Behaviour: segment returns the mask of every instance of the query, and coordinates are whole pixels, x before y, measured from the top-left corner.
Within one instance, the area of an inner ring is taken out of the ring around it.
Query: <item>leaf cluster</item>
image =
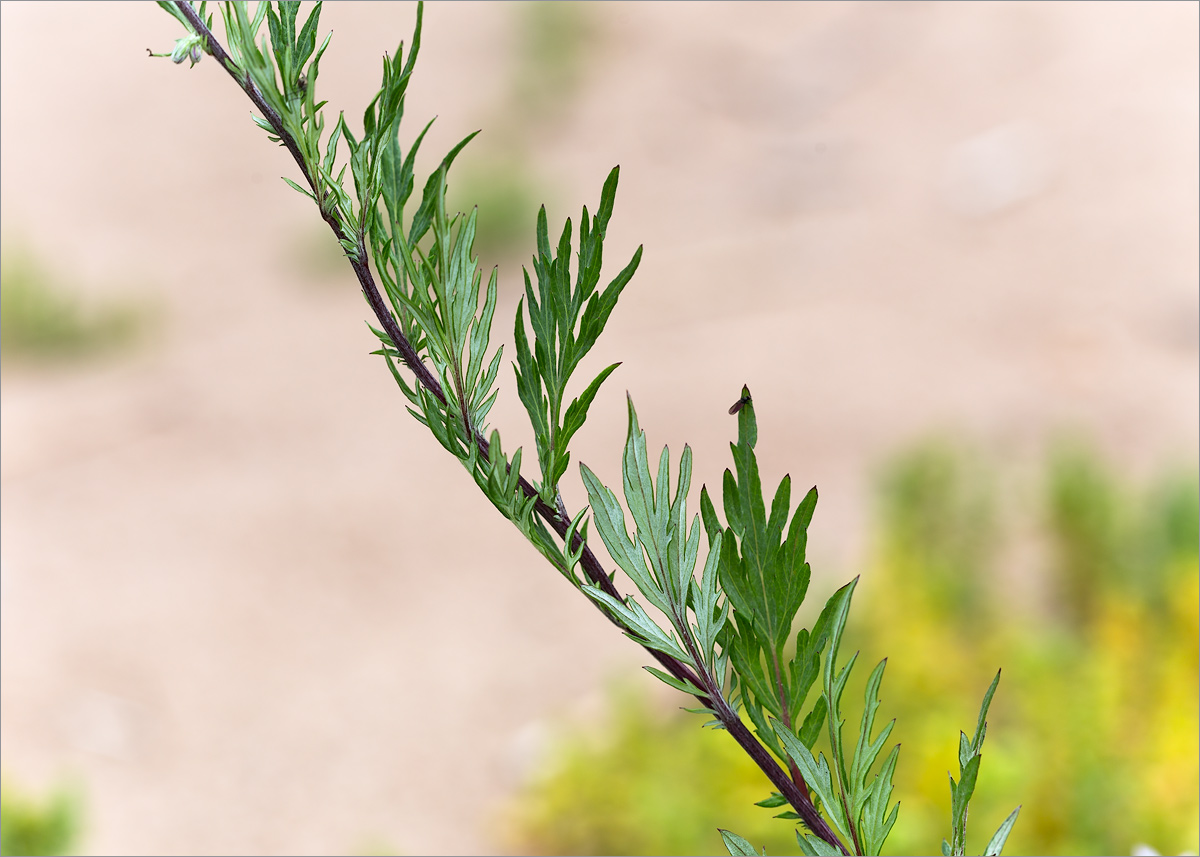
[[[721,498],[727,522],[724,526],[706,489],[701,494],[702,515],[711,540],[720,535],[720,579],[733,611],[720,640],[733,668],[726,682],[731,697],[749,716],[759,739],[790,766],[795,780],[810,791],[841,842],[851,843],[858,854],[877,854],[897,817],[898,806],[888,806],[899,748],[894,746],[877,773],[870,776],[893,725],[889,724],[872,740],[884,663],[878,665],[867,684],[867,703],[851,761],[842,738],[841,699],[857,653],[837,670],[838,651],[857,579],[838,590],[827,602],[811,629],[800,628],[792,638],[796,616],[811,581],[811,569],[806,559],[807,533],[819,497],[813,487],[792,512],[790,503],[791,481],[785,474],[767,507],[756,456],[757,430],[754,402],[746,386],[733,410],[738,413],[738,440],[731,447],[735,470],[725,470]],[[838,847],[813,832],[796,835],[804,853],[841,853]],[[827,724],[833,764],[812,751]],[[786,800],[777,791],[758,805],[778,809]],[[823,680],[818,698],[808,706],[809,695],[818,678]],[[780,815],[784,818],[802,818],[795,808]]]
[[[223,64],[245,90],[253,91],[264,116],[251,116],[254,123],[267,132],[272,142],[295,146],[295,154],[305,168],[307,189],[286,178],[288,185],[317,202],[326,216],[333,217],[342,229],[343,249],[352,256],[357,251],[343,239],[355,230],[352,201],[343,186],[345,167],[335,177],[334,172],[339,138],[345,127],[340,116],[326,143],[324,157],[321,153],[321,140],[325,130],[324,101],[316,101],[320,61],[332,38],[331,32],[317,48],[316,38],[322,4],[317,2],[297,33],[296,26],[300,2],[288,0],[276,4],[259,3],[251,19],[244,3],[224,3],[221,8],[227,37],[228,57]],[[269,39],[258,35],[265,20],[268,25]]]
[[[974,736],[970,740],[965,733],[960,732],[959,751],[960,774],[958,782],[950,776],[952,833],[950,842],[942,841],[942,854],[946,857],[966,854],[966,828],[969,802],[975,790],[982,757],[982,746],[986,733],[986,716],[1000,678],[999,671],[984,696]],[[999,855],[1017,819],[1020,809],[1019,805],[1005,820],[993,835],[985,849],[984,855]]]
[[[538,494],[547,505],[559,504],[558,484],[567,469],[570,458],[568,443],[585,422],[588,410],[603,381],[621,364],[610,364],[562,411],[567,381],[598,338],[624,289],[640,264],[642,249],[640,245],[627,265],[602,292],[598,292],[606,230],[612,214],[620,168],[615,166],[604,183],[599,208],[593,219],[585,206],[580,217],[576,278],[572,288],[570,265],[572,225],[568,218],[555,248],[551,248],[545,206],[541,206],[536,223],[537,253],[532,261],[538,289],[535,295],[528,271],[524,270],[525,295],[518,304],[515,327],[517,391],[533,426],[542,476]],[[534,339],[532,348],[526,333],[523,309],[527,312]]]
[[[616,497],[585,464],[580,466],[597,530],[615,562],[625,571],[644,598],[668,618],[669,628],[661,628],[632,596],[623,602],[593,585],[582,591],[618,615],[627,627],[626,634],[642,645],[675,658],[693,670],[699,681],[673,677],[651,667],[646,669],[671,686],[697,696],[709,696],[719,689],[699,677],[724,670],[725,661],[717,656],[715,643],[728,615],[727,604],[718,605],[718,550],[710,550],[699,582],[694,575],[700,540],[699,515],[694,515],[689,529],[687,517],[687,494],[691,483],[692,452],[686,445],[680,459],[675,494],[671,498],[669,450],[664,446],[657,468],[657,478],[651,475],[644,431],[640,429],[632,398],[628,399],[629,425],[623,461],[623,492],[635,526],[632,537],[628,532],[622,507]]]
[[[878,854],[898,815],[898,804],[889,806],[893,776],[899,753],[899,745],[894,746],[875,775],[870,775],[895,722],[890,722],[872,739],[874,720],[879,704],[878,693],[886,663],[882,661],[876,666],[867,682],[864,708],[858,737],[849,766],[842,731],[841,701],[847,680],[857,657],[857,652],[838,670],[837,657],[854,589],[858,583],[856,578],[833,595],[818,621],[818,627],[827,620],[830,632],[829,651],[822,668],[823,700],[828,712],[828,735],[833,765],[828,764],[823,753],[813,754],[811,745],[776,721],[772,721],[777,736],[815,794],[835,830],[843,837],[853,842],[857,854]],[[801,849],[808,854],[827,854],[828,845],[815,837],[797,834]]]
[[[710,547],[699,581],[694,575],[699,549],[698,521],[687,527],[686,498],[691,476],[691,450],[684,446],[674,497],[670,495],[669,451],[663,448],[656,478],[651,475],[644,436],[630,400],[629,427],[623,463],[624,496],[635,526],[631,536],[617,497],[585,466],[580,466],[598,531],[615,562],[624,570],[645,600],[668,618],[666,626],[657,626],[634,598],[622,603],[593,587],[584,590],[633,628],[626,633],[645,646],[679,659],[695,673],[692,681],[648,669],[667,684],[709,701],[703,708],[720,728],[730,728],[729,713],[744,708],[763,744],[792,766],[794,780],[814,793],[833,829],[820,834],[802,813],[815,805],[795,806],[780,817],[804,820],[812,832],[800,839],[806,853],[843,853],[835,838],[854,844],[856,853],[877,853],[896,819],[897,807],[888,805],[898,748],[893,749],[874,778],[871,774],[892,724],[871,741],[883,663],[868,681],[868,704],[851,762],[842,743],[841,697],[856,656],[835,672],[838,649],[856,580],[839,590],[828,602],[813,627],[792,635],[795,618],[806,594],[812,573],[805,557],[808,530],[818,498],[815,489],[808,492],[793,512],[790,505],[790,477],[784,477],[767,511],[756,457],[757,423],[749,388],[743,388],[738,415],[738,442],[731,445],[737,475],[727,469],[723,482],[723,504],[728,524],[723,526],[706,489],[701,492],[701,512]],[[827,721],[834,765],[811,751]],[[777,791],[759,805],[776,809],[790,801]],[[805,712],[807,696],[820,676],[823,691]]]
[[[785,475],[774,495],[768,516],[754,449],[757,442],[756,414],[748,387],[743,387],[738,414],[738,441],[730,445],[737,474],[728,469],[724,472],[722,498],[727,524],[723,526],[706,487],[701,493],[701,510],[711,546],[721,533],[720,581],[732,607],[733,618],[721,640],[722,646],[729,654],[733,669],[726,682],[732,699],[747,711],[760,737],[780,759],[786,757],[766,719],[769,714],[789,727],[800,726],[803,705],[818,674],[821,652],[828,638],[828,621],[818,622],[811,633],[806,628],[797,632],[791,657],[786,652],[797,613],[807,593],[812,571],[806,560],[807,530],[817,504],[817,489],[810,489],[793,513],[789,524],[791,478]],[[825,712],[818,702],[801,730],[811,744],[821,727]]]

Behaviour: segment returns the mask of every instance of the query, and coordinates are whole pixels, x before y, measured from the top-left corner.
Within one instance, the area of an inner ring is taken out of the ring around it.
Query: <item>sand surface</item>
[[[4,253],[26,249],[89,301],[129,296],[157,305],[162,330],[133,354],[69,369],[3,368],[0,462],[3,589],[1,731],[4,772],[37,789],[73,773],[86,785],[89,853],[336,854],[378,843],[409,853],[492,853],[492,816],[526,771],[548,721],[595,706],[611,676],[633,674],[646,659],[561,580],[475,490],[466,476],[414,420],[377,357],[351,273],[301,274],[289,257],[302,245],[328,241],[307,202],[277,179],[296,170],[249,120],[250,105],[209,58],[192,71],[145,55],[171,46],[178,25],[150,4],[5,2],[0,8],[0,176]],[[1193,462],[1200,430],[1197,4],[681,4],[590,6],[585,79],[562,110],[530,133],[529,160],[551,198],[552,223],[596,203],[605,173],[619,162],[623,175],[606,256],[612,273],[644,242],[645,260],[582,373],[624,360],[597,400],[572,457],[616,481],[629,391],[653,447],[693,445],[696,485],[720,481],[736,425],[724,412],[749,382],[758,408],[763,479],[821,486],[810,541],[817,593],[828,593],[867,557],[871,469],[902,445],[931,431],[960,432],[1012,462],[1034,461],[1053,431],[1079,429],[1135,473],[1177,456]],[[407,139],[436,112],[426,151],[433,156],[482,126],[463,163],[487,164],[517,65],[518,6],[434,3],[408,105]],[[412,4],[328,5],[321,26],[336,32],[321,72],[322,97],[357,121],[378,80],[380,55],[411,31]],[[493,417],[509,449],[530,442],[508,368]],[[520,267],[502,266],[496,341],[510,342]],[[575,510],[585,495],[572,475],[566,501]]]

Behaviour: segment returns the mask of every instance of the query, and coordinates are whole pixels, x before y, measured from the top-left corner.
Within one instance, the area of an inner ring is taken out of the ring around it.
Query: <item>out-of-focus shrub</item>
[[[949,498],[974,496],[984,490],[978,465],[947,447],[919,449],[890,470],[885,483],[880,551],[866,591],[873,595],[857,629],[863,645],[895,651],[886,698],[899,721],[893,736],[904,745],[896,779],[897,793],[908,797],[889,845],[900,853],[926,848],[944,825],[947,772],[954,766],[954,746],[941,736],[969,713],[970,694],[991,668],[1003,666],[1005,674],[990,717],[989,742],[972,811],[983,830],[1019,799],[1025,807],[1007,846],[1014,853],[1127,853],[1144,841],[1165,854],[1197,849],[1198,771],[1197,595],[1198,491],[1194,474],[1174,473],[1139,491],[1124,483],[1085,445],[1056,446],[1046,467],[1040,512],[1044,567],[1052,603],[1026,611],[1002,590],[1013,574],[992,555],[986,568],[961,548],[991,539],[995,524],[983,516],[972,517]],[[914,523],[942,513],[945,526],[913,535]],[[946,568],[963,579],[946,581]],[[962,699],[963,711],[945,712]],[[964,590],[970,598],[947,598]]]
[[[81,800],[69,789],[59,789],[44,800],[35,799],[5,779],[0,786],[0,855],[7,857],[11,855],[58,855],[71,853],[76,849],[81,821]]]
[[[751,805],[769,795],[770,785],[763,774],[727,734],[699,727],[703,721],[680,710],[658,712],[645,697],[626,688],[613,694],[611,708],[602,726],[566,728],[558,738],[548,764],[538,774],[504,820],[506,845],[515,853],[540,854],[676,855],[725,853],[717,826],[734,828],[774,854],[792,852],[797,847],[791,826],[771,818],[774,813]]]
[[[143,326],[144,313],[130,304],[109,304],[85,309],[78,300],[52,282],[48,274],[24,253],[9,251],[0,267],[0,349],[5,357],[29,361],[60,360],[87,356],[129,343]]]
[[[532,255],[535,249],[532,238],[540,198],[545,196],[534,173],[525,163],[524,156],[494,156],[480,164],[469,160],[463,178],[450,188],[449,201],[455,209],[467,210],[477,207],[477,237],[474,248],[487,277],[492,266],[516,260],[529,264],[526,255]],[[523,284],[519,280],[511,285],[521,288]]]
[[[1081,444],[1056,447],[1047,465],[1033,515],[1049,604],[1027,606],[1006,593],[1014,574],[1004,558],[1032,552],[1006,550],[1003,522],[1021,516],[998,492],[999,474],[959,446],[943,442],[924,444],[895,460],[881,479],[876,558],[862,585],[863,608],[848,630],[847,653],[861,647],[866,663],[890,653],[880,716],[898,719],[889,743],[902,743],[895,784],[902,811],[885,850],[889,853],[930,853],[949,832],[949,772],[957,770],[957,733],[974,725],[979,696],[998,667],[1004,672],[991,712],[978,790],[972,803],[969,847],[976,852],[1017,801],[1024,807],[1006,849],[1011,854],[1129,854],[1142,842],[1165,854],[1197,850],[1200,840],[1198,633],[1200,496],[1195,470],[1177,470],[1139,491],[1123,481]],[[701,729],[698,717],[655,718],[644,705],[625,709],[602,738],[574,734],[513,810],[510,845],[531,853],[718,853],[715,826],[730,827],[775,854],[796,852],[790,826],[747,804],[765,797],[771,787],[724,734]],[[847,701],[861,699],[860,688],[849,688]]]
[[[586,81],[588,68],[601,35],[596,9],[586,4],[529,2],[512,5],[515,42],[515,60],[512,72],[512,101],[522,120],[544,126],[559,121],[572,104],[578,91]]]
[[[556,196],[552,182],[540,166],[545,138],[554,136],[578,98],[604,32],[594,10],[585,4],[529,2],[510,4],[512,57],[507,70],[508,82],[496,104],[488,135],[463,152],[463,173],[448,184],[448,200],[451,210],[478,208],[475,250],[486,276],[492,265],[506,266],[513,262],[527,262],[536,249],[532,239],[538,206]],[[509,284],[502,275],[500,287],[523,288],[519,271]],[[554,223],[554,205],[546,204]]]

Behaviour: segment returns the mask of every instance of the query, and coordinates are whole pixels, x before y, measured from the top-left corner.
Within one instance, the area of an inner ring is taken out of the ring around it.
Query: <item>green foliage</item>
[[[725,846],[731,855],[735,857],[758,857],[759,854],[748,840],[728,830],[720,829],[719,831],[722,837]],[[765,857],[766,851],[765,847],[762,853]]]
[[[606,179],[596,217],[590,220],[585,206],[580,218],[578,261],[574,289],[570,281],[571,221],[567,219],[555,251],[551,249],[544,205],[537,217],[537,254],[533,263],[538,285],[535,296],[527,270],[525,274],[525,297],[518,304],[515,328],[517,389],[535,432],[542,477],[539,493],[546,505],[558,504],[558,483],[566,471],[570,457],[567,447],[572,437],[584,423],[591,404],[602,383],[619,364],[614,363],[601,372],[577,399],[573,399],[563,415],[562,408],[567,380],[597,340],[624,289],[639,266],[642,253],[640,246],[629,263],[600,293],[596,291],[600,279],[603,242],[614,204],[620,168],[614,168]],[[536,347],[530,349],[521,307],[526,308]]]
[[[813,831],[799,838],[805,852],[825,853],[833,845],[832,834],[861,854],[877,854],[896,820],[896,810],[888,805],[898,749],[893,749],[874,778],[870,775],[892,726],[871,740],[883,663],[874,671],[868,685],[868,706],[850,767],[842,740],[841,698],[857,654],[837,670],[837,656],[857,579],[833,594],[811,631],[801,629],[790,652],[786,648],[811,575],[805,556],[807,529],[817,502],[814,488],[793,513],[785,540],[783,534],[790,510],[790,477],[785,476],[774,496],[768,518],[754,448],[758,439],[755,409],[748,388],[743,387],[738,412],[738,442],[731,447],[738,475],[725,471],[723,501],[729,525],[723,528],[705,489],[700,499],[711,548],[699,583],[693,575],[698,551],[698,519],[687,529],[686,498],[691,476],[691,451],[685,446],[674,500],[669,496],[669,451],[660,456],[657,480],[651,477],[644,436],[630,400],[630,422],[623,467],[624,494],[637,528],[631,540],[617,499],[585,465],[582,470],[598,530],[610,554],[645,598],[667,618],[671,629],[659,628],[632,598],[627,605],[594,587],[584,590],[635,629],[628,634],[643,645],[678,659],[692,669],[698,680],[688,681],[647,668],[668,685],[711,702],[700,709],[725,728],[731,726],[721,704],[726,694],[746,711],[761,742],[792,766],[794,781],[810,788],[833,831],[814,830],[799,805],[780,817],[803,820]],[[833,766],[811,748],[826,719]],[[801,717],[805,697],[820,673],[824,693],[806,717]],[[726,597],[721,604],[718,578]]]
[[[960,733],[959,759],[960,777],[958,781],[950,777],[951,804],[952,842],[943,841],[943,855],[960,857],[966,853],[967,810],[977,782],[982,756],[982,746],[986,731],[986,716],[1001,676],[998,672],[986,693],[982,704],[974,737],[968,741],[966,733]],[[1020,811],[1019,806],[1009,816],[993,836],[984,851],[984,855],[999,855]]]
[[[776,721],[772,724],[789,757],[799,768],[807,784],[818,796],[822,807],[839,834],[854,843],[858,854],[878,854],[897,817],[898,806],[889,807],[893,776],[900,746],[894,746],[875,778],[867,779],[895,723],[889,723],[874,740],[870,739],[879,702],[878,693],[886,661],[878,663],[867,683],[866,700],[857,744],[849,770],[845,766],[846,753],[842,736],[841,698],[857,653],[835,674],[837,656],[853,592],[857,583],[856,579],[837,592],[829,601],[816,627],[830,626],[830,646],[823,673],[825,707],[828,711],[829,743],[835,763],[832,772],[823,754],[814,754],[811,748]],[[798,835],[804,853],[826,853],[826,845],[811,835]]]
[[[44,799],[36,799],[6,780],[0,786],[0,856],[19,855],[26,857],[34,855],[57,855],[74,853],[78,845],[82,816],[82,801],[74,791],[61,787]]]
[[[28,256],[18,251],[4,253],[0,281],[0,347],[4,356],[18,360],[40,362],[78,359],[112,351],[131,344],[143,328],[146,315],[144,310],[129,303],[109,303],[84,308],[79,301],[53,282],[48,274]]]
[[[553,247],[544,206],[536,220],[535,290],[528,272],[514,322],[517,390],[533,429],[541,478],[536,485],[521,477],[522,449],[505,456],[499,431],[485,422],[497,396],[501,351],[488,345],[498,296],[495,270],[485,286],[474,250],[478,211],[452,212],[447,205],[448,172],[473,133],[453,147],[426,181],[415,212],[409,204],[416,186],[414,160],[429,125],[404,149],[399,139],[404,101],[420,46],[422,6],[418,10],[409,54],[384,59],[381,87],[363,114],[362,139],[356,138],[342,114],[324,141],[323,103],[315,100],[318,65],[330,38],[316,47],[320,2],[297,32],[298,2],[260,3],[251,19],[243,2],[222,6],[229,52],[216,41],[202,5],[162,4],[189,32],[169,55],[177,64],[205,53],[215,56],[262,113],[253,120],[293,156],[308,187],[284,181],[313,200],[343,249],[380,327],[372,327],[389,370],[411,405],[409,410],[468,471],[478,487],[549,562],[664,667],[646,669],[670,686],[693,696],[713,725],[728,732],[777,788],[763,805],[792,807],[778,817],[803,823],[797,842],[806,854],[877,854],[897,818],[890,799],[898,749],[878,760],[893,723],[872,736],[884,663],[875,668],[866,686],[866,705],[852,755],[843,741],[842,698],[858,653],[837,664],[856,580],[834,593],[811,630],[793,627],[812,577],[804,552],[817,497],[815,487],[791,510],[790,477],[784,478],[768,508],[758,476],[756,410],[747,387],[730,413],[738,413],[738,439],[723,484],[724,525],[705,489],[700,513],[688,520],[686,503],[692,474],[691,448],[684,447],[672,496],[669,451],[664,447],[654,476],[631,398],[622,474],[625,507],[588,467],[580,467],[597,533],[645,602],[666,619],[662,625],[634,598],[622,596],[588,544],[588,509],[570,514],[558,489],[570,461],[569,443],[584,424],[598,389],[619,364],[610,364],[565,406],[569,379],[604,328],[640,262],[641,251],[600,291],[603,244],[614,207],[619,171],[614,167],[604,184],[594,218],[583,208],[576,249],[569,219]],[[745,840],[722,829],[723,842],[740,852],[749,847]],[[955,816],[964,815],[970,788],[955,791]],[[813,747],[826,725],[830,759]],[[696,577],[702,529],[709,551]],[[338,167],[339,141],[347,143],[348,163]],[[808,695],[819,676],[821,693],[809,706]],[[569,266],[573,248],[578,253],[574,279]],[[344,186],[347,167],[353,180],[353,194]],[[740,719],[743,710],[753,725],[753,734]],[[270,37],[258,39],[264,20]]]
[[[729,521],[722,556],[722,583],[738,615],[746,618],[740,635],[751,638],[759,648],[774,653],[781,652],[789,637],[794,619],[807,591],[811,570],[805,559],[808,525],[815,509],[817,494],[815,487],[810,490],[795,512],[785,543],[782,538],[790,501],[790,476],[784,476],[771,505],[771,517],[767,518],[754,450],[757,439],[757,426],[748,388],[743,387],[743,396],[746,402],[739,411],[738,443],[731,445],[738,477],[725,470],[723,503]],[[701,501],[710,538],[714,539],[721,528],[714,508],[705,489]]]
[[[721,668],[714,644],[727,615],[724,609],[717,613],[716,566],[720,549],[710,551],[700,584],[693,578],[699,547],[699,521],[696,515],[688,529],[686,499],[691,479],[691,450],[686,445],[680,461],[678,481],[673,501],[669,495],[669,452],[665,447],[660,457],[656,481],[650,474],[645,435],[638,425],[636,412],[630,398],[628,435],[624,459],[624,494],[636,527],[632,540],[627,531],[623,511],[615,495],[583,464],[581,470],[599,533],[614,560],[624,570],[647,601],[669,618],[670,631],[659,627],[632,597],[625,604],[597,587],[585,587],[584,592],[614,612],[627,623],[627,634],[644,646],[674,657],[701,675]],[[713,690],[648,667],[656,677],[673,687],[697,696]],[[693,606],[694,626],[688,623],[689,606]]]
[[[764,710],[790,729],[801,723],[801,709],[817,676],[821,652],[827,639],[828,615],[823,613],[812,634],[802,628],[796,638],[794,657],[789,661],[783,656],[797,612],[807,592],[811,571],[805,559],[807,528],[815,509],[818,494],[813,487],[796,509],[785,542],[783,533],[790,507],[790,476],[785,476],[775,494],[768,520],[754,450],[757,439],[757,423],[748,388],[744,386],[738,411],[738,442],[731,445],[738,477],[726,469],[723,482],[723,505],[730,524],[723,529],[706,488],[701,493],[701,510],[712,547],[721,551],[721,581],[733,608],[733,620],[722,642],[733,661],[731,684],[733,698],[745,707],[761,738],[780,759],[785,757],[772,728],[767,727]],[[817,704],[802,736],[810,745],[824,718],[825,705]]]
[[[940,489],[919,492],[930,508],[890,505],[896,493],[881,479],[880,554],[865,581],[864,621],[852,635],[865,652],[888,647],[889,704],[898,721],[889,738],[903,742],[905,764],[895,767],[895,786],[905,805],[886,845],[891,854],[927,853],[932,839],[955,836],[963,812],[946,824],[947,774],[962,784],[964,767],[988,771],[983,788],[976,778],[970,816],[983,829],[965,840],[965,852],[988,853],[993,829],[1012,833],[1006,848],[1015,853],[1083,854],[1128,853],[1141,841],[1165,854],[1197,851],[1200,790],[1195,778],[1200,723],[1197,651],[1200,573],[1197,566],[1197,515],[1186,515],[1199,495],[1194,467],[1168,471],[1144,489],[1134,489],[1087,449],[1073,448],[1111,487],[1112,497],[1095,499],[1142,523],[1125,529],[1123,554],[1144,557],[1140,575],[1156,582],[1157,593],[1139,601],[1114,584],[1097,585],[1096,608],[1080,629],[1066,615],[1051,623],[989,608],[998,600],[983,589],[976,610],[960,622],[933,571],[945,558],[924,566],[901,552],[892,530],[939,509],[964,522],[972,517],[951,498],[983,498],[999,514],[1016,500],[996,495],[992,469],[967,457],[962,447],[922,445],[896,459],[885,473],[917,473],[934,460]],[[573,854],[606,853],[610,841],[587,838],[610,817],[633,811],[621,804],[592,811],[587,801],[566,809],[571,794],[642,794],[646,767],[657,763],[687,784],[718,778],[731,794],[766,786],[761,773],[747,757],[722,759],[683,718],[656,719],[642,706],[618,714],[637,727],[550,760],[534,785],[514,801],[511,840],[518,851]],[[696,808],[644,808],[634,816],[643,827],[622,826],[614,853],[660,853],[660,842],[720,823],[777,855],[792,849],[765,811],[753,816],[731,795],[725,805]],[[1051,511],[1062,464],[1046,463],[1039,542],[1046,543],[1047,576],[1052,583],[1067,575],[1060,542],[1077,529]],[[992,706],[990,692],[981,711],[930,701],[965,699],[979,690],[980,677],[996,661],[1005,661],[1005,691]],[[977,743],[984,717],[1001,725],[981,769]],[[988,520],[992,553],[976,557],[986,568],[996,564],[1007,544]],[[974,734],[947,741],[955,725],[980,713]],[[1020,825],[1011,826],[1013,794],[1025,796]],[[686,840],[689,853],[710,853],[715,847],[706,840]],[[560,795],[560,815],[551,814],[543,801],[550,794]],[[777,795],[757,804],[776,813],[786,802]],[[979,534],[956,534],[948,545],[979,538]],[[651,759],[639,768],[633,754],[644,753]],[[572,733],[564,749],[586,739]],[[698,746],[685,752],[678,745],[690,739]],[[812,750],[828,737],[803,742]],[[575,764],[562,763],[565,755],[577,752]]]

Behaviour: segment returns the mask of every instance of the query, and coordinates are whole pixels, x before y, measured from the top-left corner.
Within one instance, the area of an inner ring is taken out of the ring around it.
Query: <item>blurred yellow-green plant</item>
[[[751,805],[765,797],[771,787],[759,769],[725,733],[699,727],[696,717],[680,710],[660,712],[628,684],[614,689],[603,728],[566,727],[554,744],[546,764],[501,820],[502,840],[511,853],[546,854],[672,855],[719,854],[725,851],[716,825],[734,828],[774,854],[795,852],[796,844],[791,825],[771,820],[770,814]]]
[[[1051,593],[1050,604],[1022,607],[1004,594],[1013,570],[1001,567],[996,550],[973,547],[995,541],[995,516],[969,498],[994,496],[974,459],[949,446],[924,446],[888,470],[882,494],[882,546],[870,578],[872,594],[858,627],[865,638],[885,633],[892,660],[890,700],[905,758],[897,773],[896,792],[908,798],[890,843],[900,854],[919,847],[944,826],[945,771],[953,765],[954,749],[939,738],[963,716],[938,710],[978,682],[978,672],[998,662],[1005,664],[1004,690],[992,711],[984,783],[971,809],[984,826],[1016,799],[1026,807],[1009,841],[1014,853],[1128,854],[1141,843],[1167,854],[1197,850],[1200,806],[1197,683],[1197,561],[1200,509],[1195,471],[1175,471],[1141,490],[1125,483],[1087,446],[1077,441],[1054,446],[1045,470],[1041,503],[1042,570]]]
[[[26,252],[6,248],[0,266],[0,350],[4,357],[27,362],[43,362],[76,359],[108,351],[130,343],[142,328],[144,312],[129,303],[109,303],[87,307],[62,287]]]
[[[82,813],[82,803],[77,793],[70,788],[60,787],[44,799],[36,798],[16,786],[6,777],[0,784],[0,855],[7,857],[11,855],[56,855],[73,853],[77,849]]]
[[[895,459],[880,478],[876,551],[863,584],[863,605],[847,632],[849,651],[860,647],[867,662],[889,653],[881,717],[898,719],[891,740],[903,745],[894,783],[902,809],[885,851],[920,854],[949,833],[949,772],[957,773],[955,731],[973,728],[978,697],[999,664],[1005,672],[992,708],[979,788],[973,800],[971,850],[981,852],[989,835],[1018,801],[1024,808],[1007,846],[1014,854],[1130,854],[1142,844],[1165,854],[1197,851],[1200,841],[1198,634],[1200,497],[1195,469],[1178,468],[1140,489],[1121,479],[1087,446],[1077,442],[1054,446],[1035,493],[1035,552],[1047,587],[1048,603],[1032,606],[1006,594],[1013,571],[1003,563],[1014,551],[1005,521],[1021,517],[1016,503],[999,489],[1001,473],[961,445],[942,441],[924,443]],[[746,804],[766,797],[771,786],[725,735],[700,730],[693,717],[661,713],[638,699],[618,701],[612,733],[602,740],[572,733],[506,815],[507,846],[520,853],[713,854],[722,849],[716,826],[731,828],[775,854],[795,852],[792,826]],[[847,722],[855,723],[860,709],[847,705]],[[862,699],[853,687],[846,698]]]

